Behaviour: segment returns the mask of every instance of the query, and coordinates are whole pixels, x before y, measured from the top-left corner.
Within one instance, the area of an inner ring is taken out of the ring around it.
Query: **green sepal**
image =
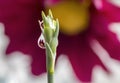
[[[53,54],[52,50],[49,45],[50,44],[46,43],[46,51],[47,57],[46,55],[47,61],[47,67],[49,72],[52,73],[54,72],[55,59],[55,55]]]
[[[59,22],[57,18],[56,21],[56,27],[55,31],[53,35],[54,37],[58,37],[59,31]]]
[[[58,44],[58,38],[54,37],[53,37],[50,43],[50,46],[54,55],[56,55],[56,51]]]
[[[48,17],[46,17],[44,12],[42,10],[42,16],[43,22],[44,32],[43,30],[44,33],[45,41],[49,43],[50,42],[53,35],[53,31],[50,26],[49,21],[51,21],[53,20],[50,20],[51,18],[47,16]],[[48,19],[48,18],[49,18],[49,19]]]
[[[44,33],[45,41],[49,43],[51,41],[53,34],[52,28],[51,30],[50,27],[44,27]]]
[[[53,54],[54,55],[50,46],[47,42],[46,45],[47,55],[52,58],[53,58]]]
[[[53,19],[52,11],[49,9],[49,11],[48,15]]]

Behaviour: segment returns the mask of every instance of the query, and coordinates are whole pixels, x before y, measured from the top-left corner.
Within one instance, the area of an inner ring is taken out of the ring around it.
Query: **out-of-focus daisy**
[[[71,1],[65,0],[60,1],[52,0],[47,0],[49,1],[41,0],[11,0],[13,1],[5,0],[1,0],[0,3],[0,21],[4,23],[5,25],[5,31],[7,35],[8,35],[10,39],[10,43],[9,45],[6,53],[10,53],[17,50],[21,51],[32,56],[32,60],[33,60],[31,65],[32,67],[32,72],[37,75],[41,74],[41,73],[45,72],[45,54],[44,50],[38,48],[37,43],[36,43],[40,33],[40,30],[38,22],[41,16],[41,10],[45,10],[49,8],[51,8],[52,11],[56,18],[57,16],[60,21],[60,33],[59,38],[58,55],[62,54],[66,54],[68,56],[73,68],[76,75],[79,79],[85,82],[91,81],[91,74],[92,70],[95,65],[99,65],[103,67],[106,71],[107,70],[106,68],[98,57],[93,51],[90,44],[92,40],[97,40],[107,51],[110,55],[112,57],[116,59],[120,60],[120,43],[115,34],[109,30],[109,24],[113,22],[119,22],[120,20],[120,8],[114,5],[106,0],[69,0]]]

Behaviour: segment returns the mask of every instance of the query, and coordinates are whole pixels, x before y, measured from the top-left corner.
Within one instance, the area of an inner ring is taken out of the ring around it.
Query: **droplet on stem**
[[[43,34],[41,32],[41,34],[38,40],[38,46],[43,49],[45,49],[45,42]]]

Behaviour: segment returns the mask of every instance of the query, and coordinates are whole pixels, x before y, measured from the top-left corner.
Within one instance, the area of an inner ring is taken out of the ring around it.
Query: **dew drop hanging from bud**
[[[41,34],[38,40],[38,46],[43,49],[45,49],[45,42],[43,34],[41,32]]]

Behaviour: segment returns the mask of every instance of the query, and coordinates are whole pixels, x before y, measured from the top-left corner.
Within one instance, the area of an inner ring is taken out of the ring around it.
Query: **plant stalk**
[[[54,73],[47,72],[49,73],[47,73],[48,77],[47,75],[48,79],[48,83],[54,83]]]
[[[53,54],[52,56],[49,49],[46,49],[46,65],[47,75],[47,79],[48,83],[54,83],[54,68],[55,60],[53,56],[52,58]]]

